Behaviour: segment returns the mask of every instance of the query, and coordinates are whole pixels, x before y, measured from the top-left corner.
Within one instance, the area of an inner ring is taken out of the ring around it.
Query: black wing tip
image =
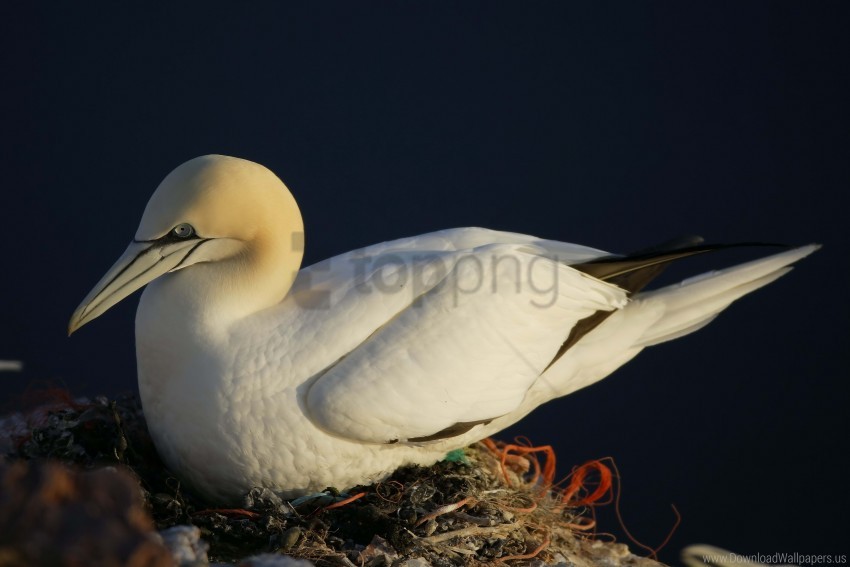
[[[684,257],[701,253],[728,249],[752,247],[766,247],[790,249],[795,248],[795,246],[782,243],[754,241],[727,243],[704,243],[703,237],[695,236],[675,239],[658,245],[642,249],[623,255],[616,255],[606,256],[585,262],[585,264],[608,263],[626,260],[636,260],[654,258],[668,254],[680,255]],[[697,243],[685,240],[686,238],[699,239]]]
[[[682,236],[671,239],[652,246],[633,251],[625,255],[627,257],[648,255],[674,251],[696,246],[703,244],[705,241],[704,237],[697,235],[682,235]]]
[[[781,247],[787,249],[793,248],[783,244],[760,242],[745,242],[726,244],[701,244],[686,246],[680,246],[684,239],[677,239],[671,244],[665,244],[624,256],[607,256],[572,265],[571,267],[598,279],[614,283],[633,293],[640,290],[659,274],[667,264],[677,260],[714,251],[745,247]]]

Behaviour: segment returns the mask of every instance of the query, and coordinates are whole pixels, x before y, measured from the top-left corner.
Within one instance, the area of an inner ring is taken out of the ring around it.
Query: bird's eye
[[[185,239],[190,237],[195,234],[195,230],[190,224],[186,223],[181,223],[172,229],[171,234],[178,238]]]

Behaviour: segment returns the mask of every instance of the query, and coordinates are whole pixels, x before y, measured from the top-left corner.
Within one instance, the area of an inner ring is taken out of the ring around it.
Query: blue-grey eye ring
[[[181,223],[173,228],[171,232],[172,235],[178,238],[184,239],[192,237],[195,233],[194,228],[190,224],[186,223]]]

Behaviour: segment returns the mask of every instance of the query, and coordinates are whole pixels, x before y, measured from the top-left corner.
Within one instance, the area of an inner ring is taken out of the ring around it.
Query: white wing
[[[383,259],[399,254],[427,255],[443,252],[461,252],[492,244],[527,245],[543,254],[555,257],[568,265],[608,255],[605,251],[575,244],[542,239],[529,235],[472,227],[464,227],[438,231],[376,244],[341,254],[317,263],[301,270],[290,294],[303,292],[310,288],[332,289],[345,286],[355,278],[364,278],[363,270]]]
[[[543,372],[577,321],[599,310],[612,310],[625,304],[625,291],[573,270],[551,252],[556,249],[571,255],[568,262],[601,256],[600,251],[515,235],[467,229],[433,234],[384,244],[376,253],[375,248],[349,253],[342,263],[361,257],[369,259],[359,268],[341,265],[340,257],[333,259],[323,278],[312,279],[328,293],[328,313],[360,313],[372,320],[347,327],[354,335],[370,333],[362,337],[339,337],[341,341],[358,341],[312,378],[306,396],[306,412],[317,425],[335,435],[367,442],[416,441],[434,436],[458,423],[488,421],[514,411],[521,404],[528,389]],[[469,249],[458,249],[464,242],[475,245],[485,236],[492,242],[494,234],[502,240],[517,239],[520,243],[479,245]],[[301,286],[293,296],[303,298],[308,286]],[[380,322],[374,319],[378,306],[382,315]]]

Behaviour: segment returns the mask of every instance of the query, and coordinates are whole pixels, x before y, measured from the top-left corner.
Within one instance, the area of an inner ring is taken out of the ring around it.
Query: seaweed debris
[[[269,490],[255,487],[245,495],[242,509],[222,509],[186,488],[159,460],[146,428],[140,404],[132,395],[113,400],[100,397],[92,401],[81,400],[60,404],[39,413],[0,420],[0,437],[12,438],[8,460],[58,460],[85,470],[112,467],[125,470],[137,483],[145,506],[158,530],[189,524],[197,527],[209,548],[209,560],[233,562],[258,553],[280,553],[312,561],[315,565],[380,567],[392,565],[472,566],[490,564],[545,564],[655,566],[657,562],[631,554],[626,546],[594,538],[587,507],[566,506],[562,494],[552,491],[540,478],[541,467],[533,454],[507,456],[494,442],[477,444],[431,467],[406,466],[376,485],[356,487],[344,495],[330,487],[322,493],[286,502]]]

